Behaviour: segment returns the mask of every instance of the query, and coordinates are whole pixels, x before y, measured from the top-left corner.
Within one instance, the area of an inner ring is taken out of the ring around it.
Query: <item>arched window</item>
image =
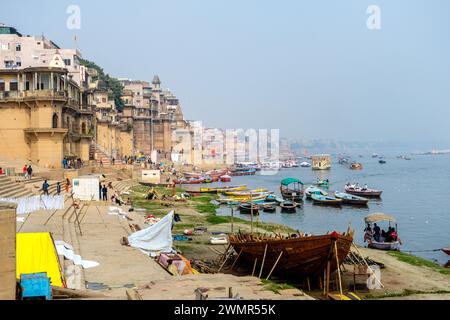
[[[55,112],[55,114],[53,114],[52,121],[52,128],[58,128],[58,116]]]

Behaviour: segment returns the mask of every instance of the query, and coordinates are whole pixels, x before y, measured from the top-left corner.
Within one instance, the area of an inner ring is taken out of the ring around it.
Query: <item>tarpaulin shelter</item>
[[[43,233],[16,233],[16,276],[19,280],[21,274],[25,274],[45,272],[50,279],[51,285],[61,287],[65,287],[63,276],[59,262],[57,253],[53,239],[50,233],[47,232]]]
[[[165,217],[163,217],[160,221],[145,229],[143,229],[132,234],[128,237],[128,241],[130,246],[141,249],[146,251],[155,252],[159,251],[164,252],[171,252],[173,243],[172,232],[171,233],[174,214],[174,211],[170,211]]]

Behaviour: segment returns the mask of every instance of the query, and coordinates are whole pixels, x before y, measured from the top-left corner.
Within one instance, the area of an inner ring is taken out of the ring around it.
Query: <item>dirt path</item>
[[[431,268],[423,266],[417,266],[401,261],[384,251],[375,250],[365,248],[361,249],[361,252],[372,259],[385,264],[386,268],[381,270],[381,280],[385,287],[382,289],[370,291],[372,296],[381,297],[385,294],[398,294],[405,293],[405,289],[411,292],[430,292],[445,291],[450,292],[450,275],[443,274]],[[390,299],[441,299],[450,296],[447,294],[408,294],[402,297],[390,297]]]

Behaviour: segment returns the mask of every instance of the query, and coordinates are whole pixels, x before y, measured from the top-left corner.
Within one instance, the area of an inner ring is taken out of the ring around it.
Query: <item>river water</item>
[[[302,207],[297,209],[297,213],[293,214],[279,213],[279,207],[277,213],[268,213],[260,212],[259,220],[263,222],[270,222],[283,224],[306,233],[319,234],[334,231],[344,232],[349,225],[355,230],[355,243],[363,245],[364,216],[379,211],[393,216],[397,219],[399,236],[403,243],[401,251],[414,251],[413,254],[444,264],[448,261],[450,257],[441,251],[426,251],[450,246],[450,155],[428,156],[422,155],[412,156],[412,160],[398,159],[394,156],[386,157],[387,164],[379,164],[377,159],[367,155],[361,158],[357,156],[352,158],[363,164],[363,170],[350,170],[348,165],[341,165],[337,163],[337,157],[333,157],[333,164],[331,170],[321,171],[316,171],[309,168],[297,168],[281,169],[276,175],[264,175],[233,177],[231,185],[247,184],[250,189],[264,187],[279,194],[279,186],[282,179],[288,177],[298,178],[304,182],[306,186],[315,182],[317,178],[330,180],[330,191],[335,190],[343,191],[344,185],[348,182],[366,184],[371,188],[384,190],[380,200],[371,200],[367,208],[361,208],[346,206],[339,208],[314,205],[310,201],[305,200]],[[230,215],[231,209],[225,206],[218,210],[218,215]],[[240,215],[238,210],[234,215],[240,218],[250,220],[249,215]],[[388,227],[382,223],[380,227]]]

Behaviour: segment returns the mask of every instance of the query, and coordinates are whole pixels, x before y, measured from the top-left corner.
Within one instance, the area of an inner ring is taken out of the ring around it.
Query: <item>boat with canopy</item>
[[[292,200],[294,202],[298,202],[303,200],[304,191],[303,189],[304,183],[298,179],[296,178],[286,178],[281,181],[281,183],[280,190],[281,194],[284,199]]]
[[[365,217],[365,222],[366,226],[364,238],[364,241],[368,243],[368,247],[370,248],[382,250],[392,250],[399,251],[400,249],[401,241],[398,236],[398,231],[396,219],[392,216],[387,215],[383,213],[373,213]],[[380,230],[378,234],[379,235],[375,234],[374,228],[375,224],[381,222],[388,222],[388,227],[387,231]]]

